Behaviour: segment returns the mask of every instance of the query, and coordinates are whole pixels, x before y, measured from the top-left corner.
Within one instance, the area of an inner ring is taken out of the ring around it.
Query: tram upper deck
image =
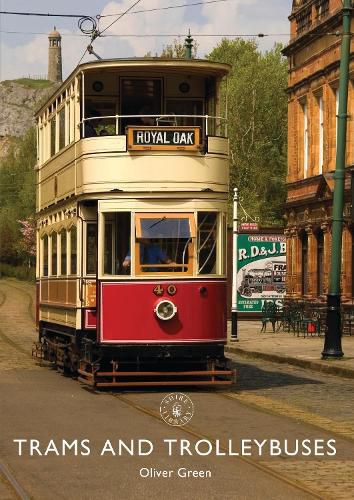
[[[37,211],[74,195],[80,196],[118,192],[190,192],[213,191],[217,193],[228,193],[228,146],[226,117],[220,95],[221,80],[228,74],[229,65],[199,60],[145,58],[97,61],[79,65],[37,113],[38,143],[37,176]]]

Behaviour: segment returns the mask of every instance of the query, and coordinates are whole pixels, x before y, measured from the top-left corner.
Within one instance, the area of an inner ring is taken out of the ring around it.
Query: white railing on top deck
[[[115,120],[115,134],[107,134],[110,135],[119,135],[119,129],[120,121],[126,119],[139,119],[141,122],[130,126],[186,126],[184,125],[179,125],[178,119],[183,118],[202,119],[205,124],[205,136],[209,136],[210,122],[218,120],[219,121],[218,128],[223,126],[225,131],[223,136],[227,137],[227,119],[220,116],[201,115],[171,114],[166,114],[162,115],[150,114],[146,115],[139,114],[137,115],[105,115],[83,118],[80,123],[82,134],[82,138],[85,138],[85,123],[90,122],[101,122],[108,120]],[[155,120],[155,123],[143,123],[142,119],[148,119]],[[103,124],[103,127],[108,125]],[[95,126],[102,124],[99,123]]]

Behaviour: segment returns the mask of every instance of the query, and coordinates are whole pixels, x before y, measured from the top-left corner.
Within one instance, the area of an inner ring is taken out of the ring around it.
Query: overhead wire
[[[193,33],[193,36],[200,37],[240,37],[238,38],[247,37],[290,37],[290,33],[230,33],[226,34],[220,33],[212,33],[208,34],[202,33],[201,34]],[[184,37],[186,33],[159,33],[133,34],[129,33],[125,34],[121,33],[122,34],[106,34],[102,37],[175,37]],[[12,34],[39,35],[48,36],[48,32],[32,32],[16,31],[0,30],[0,33]],[[85,37],[89,36],[88,34],[76,33],[70,32],[72,33],[61,33],[61,37]],[[328,32],[326,33],[321,33],[321,36],[340,36],[342,32]],[[308,36],[319,36],[319,32],[314,34],[309,33]]]
[[[176,9],[185,7],[189,7],[201,5],[205,5],[209,4],[225,2],[231,0],[209,0],[205,1],[201,1],[185,4],[181,4],[173,6],[162,7],[147,9],[143,9],[134,11],[129,14],[135,14],[147,12],[151,12],[167,10]],[[118,14],[107,14],[105,15],[100,15],[101,18],[107,17],[111,17],[116,15]]]
[[[156,8],[136,10],[137,11],[130,12],[130,14],[135,14],[147,12],[151,12],[167,10],[203,5],[225,2],[231,0],[207,0],[205,1],[199,1],[195,2]],[[0,14],[9,15],[33,16],[46,17],[78,18],[82,18],[87,16],[87,14],[62,14],[46,13],[30,12],[8,11],[0,11]],[[126,11],[122,13],[108,14],[97,16],[100,18],[122,16],[129,12],[134,6],[134,5]]]

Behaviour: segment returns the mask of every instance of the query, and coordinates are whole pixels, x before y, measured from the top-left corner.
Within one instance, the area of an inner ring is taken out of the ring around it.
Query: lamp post
[[[232,257],[232,301],[231,324],[231,341],[238,341],[238,327],[237,322],[238,318],[237,305],[237,272],[238,252],[237,247],[238,225],[238,189],[234,187],[233,208],[233,234]]]
[[[343,356],[341,344],[341,336],[340,283],[342,251],[342,235],[344,196],[345,166],[346,146],[348,89],[349,71],[350,42],[351,38],[350,27],[352,6],[351,8],[352,0],[343,0],[343,28],[341,48],[339,89],[339,98],[337,132],[336,167],[334,176],[335,182],[333,197],[332,221],[332,238],[330,272],[329,288],[327,298],[327,312],[325,342],[322,354],[322,358],[339,358]]]

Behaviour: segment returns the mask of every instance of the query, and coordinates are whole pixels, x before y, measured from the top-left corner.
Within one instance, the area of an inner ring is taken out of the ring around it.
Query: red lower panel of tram
[[[100,341],[110,343],[142,343],[221,342],[226,341],[226,281],[222,280],[209,281],[157,281],[131,282],[100,282],[100,304],[98,318],[98,331]],[[161,319],[165,313],[171,319]]]

